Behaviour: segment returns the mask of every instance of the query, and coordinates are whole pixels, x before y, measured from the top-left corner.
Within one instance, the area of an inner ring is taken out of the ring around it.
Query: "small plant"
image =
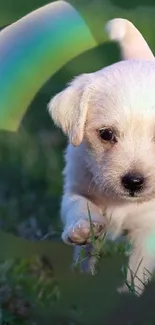
[[[122,273],[125,280],[125,283],[129,291],[129,293],[139,296],[139,289],[141,292],[141,288],[140,288],[136,285],[135,284],[135,279],[137,279],[138,280],[141,285],[142,283],[142,288],[146,288],[147,284],[148,284],[148,280],[146,280],[145,277],[146,273],[150,276],[151,278],[152,276],[152,275],[145,267],[144,271],[143,276],[144,274],[143,281],[139,278],[137,274],[140,266],[143,260],[142,258],[139,263],[135,272],[134,272],[127,266],[123,265],[122,268]],[[126,281],[127,273],[128,272],[130,272],[130,275],[131,281]],[[145,270],[146,272],[145,274]],[[148,279],[148,275],[147,278]]]

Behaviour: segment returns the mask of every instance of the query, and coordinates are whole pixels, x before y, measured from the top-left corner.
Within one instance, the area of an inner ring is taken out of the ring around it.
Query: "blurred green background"
[[[79,324],[93,320],[93,324],[97,324],[102,315],[104,319],[104,324],[113,324],[116,319],[105,320],[110,311],[115,309],[115,305],[119,305],[119,311],[113,315],[121,315],[118,324],[129,324],[123,316],[124,302],[115,293],[116,284],[120,281],[120,268],[122,260],[109,257],[102,263],[100,273],[94,279],[84,276],[72,275],[70,269],[72,251],[60,243],[61,224],[59,218],[59,211],[62,186],[63,153],[66,145],[66,139],[59,129],[55,128],[47,112],[46,107],[51,97],[62,89],[71,78],[81,73],[94,71],[119,60],[120,54],[117,44],[107,42],[103,44],[104,34],[104,25],[111,18],[120,17],[130,19],[142,33],[147,40],[151,48],[155,53],[155,0],[134,0],[130,1],[116,0],[111,1],[97,0],[70,0],[69,2],[76,8],[86,22],[98,43],[98,47],[77,57],[62,68],[43,86],[30,105],[17,133],[0,132],[0,230],[9,234],[2,233],[0,241],[1,245],[0,252],[0,295],[1,307],[0,320],[3,325],[5,320],[10,324]],[[30,12],[50,2],[43,0],[0,0],[0,27],[8,25]],[[57,308],[57,312],[45,318],[48,314],[47,310],[43,314],[42,319],[37,306],[51,310],[51,303],[61,297],[56,279],[59,268],[62,287],[66,284],[68,291],[65,287],[61,302]],[[73,302],[73,296],[76,302],[80,300],[83,308],[87,310],[81,315],[74,303],[72,303],[72,310],[70,314],[64,302]],[[127,298],[127,307],[136,305]],[[97,307],[94,307],[94,296],[98,296]],[[130,321],[130,324],[143,324],[143,316],[140,323]],[[24,240],[39,241],[39,245]],[[20,237],[17,242],[12,234]],[[53,264],[57,274],[53,276]],[[152,319],[144,323],[153,324]],[[90,288],[80,292],[77,288],[81,289]],[[103,281],[103,291],[100,289]],[[59,319],[54,315],[60,315]],[[147,314],[152,315],[150,310]],[[87,305],[88,296],[90,300]],[[103,301],[104,311],[101,303]]]

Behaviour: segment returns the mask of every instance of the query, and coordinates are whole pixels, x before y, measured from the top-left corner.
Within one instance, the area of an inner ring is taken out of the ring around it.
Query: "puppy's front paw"
[[[65,228],[64,233],[63,231],[62,237],[63,241],[68,244],[83,245],[87,245],[85,244],[91,243],[92,235],[92,233],[89,220],[79,220],[79,221],[72,225],[72,226]],[[93,231],[95,238],[96,239],[101,236],[102,236],[105,230],[105,224],[103,223],[104,224],[97,222],[92,222],[93,230]]]

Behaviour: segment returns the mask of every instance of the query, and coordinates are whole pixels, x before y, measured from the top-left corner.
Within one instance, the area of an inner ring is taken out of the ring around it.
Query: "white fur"
[[[66,151],[66,165],[64,171],[64,191],[61,210],[64,229],[62,237],[65,242],[69,243],[69,237],[74,244],[90,243],[90,228],[88,214],[88,205],[91,214],[95,235],[101,237],[106,229],[111,232],[115,238],[127,229],[129,238],[133,244],[133,248],[129,263],[129,267],[133,273],[138,272],[134,281],[137,292],[142,293],[144,272],[146,273],[145,280],[148,281],[150,277],[149,273],[145,272],[145,268],[152,272],[155,266],[155,258],[146,247],[146,241],[149,235],[155,231],[155,60],[150,61],[150,50],[141,39],[141,50],[143,59],[143,44],[146,58],[148,53],[148,60],[128,60],[119,62],[94,73],[79,76],[62,92],[54,97],[49,104],[49,110],[56,124],[68,135],[70,142]],[[133,199],[121,184],[121,177],[128,171],[138,171],[145,177],[145,186]],[[117,136],[117,143],[112,145],[103,142],[99,139],[97,131],[103,126],[115,127]],[[131,275],[128,271],[127,280],[131,282]],[[125,33],[120,31],[120,36]],[[134,36],[134,28],[132,24],[133,34]],[[134,43],[134,52],[136,48]]]

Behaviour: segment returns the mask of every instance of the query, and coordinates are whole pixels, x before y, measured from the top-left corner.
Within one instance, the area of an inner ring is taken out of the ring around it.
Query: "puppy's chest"
[[[121,233],[125,230],[132,231],[136,229],[143,229],[141,228],[150,229],[155,229],[155,201],[145,203],[141,204],[135,204],[137,203],[132,204],[128,203],[126,204],[114,204],[111,202],[107,202],[106,208],[105,209],[105,205],[103,209],[105,217],[108,221],[109,227],[116,235]]]

